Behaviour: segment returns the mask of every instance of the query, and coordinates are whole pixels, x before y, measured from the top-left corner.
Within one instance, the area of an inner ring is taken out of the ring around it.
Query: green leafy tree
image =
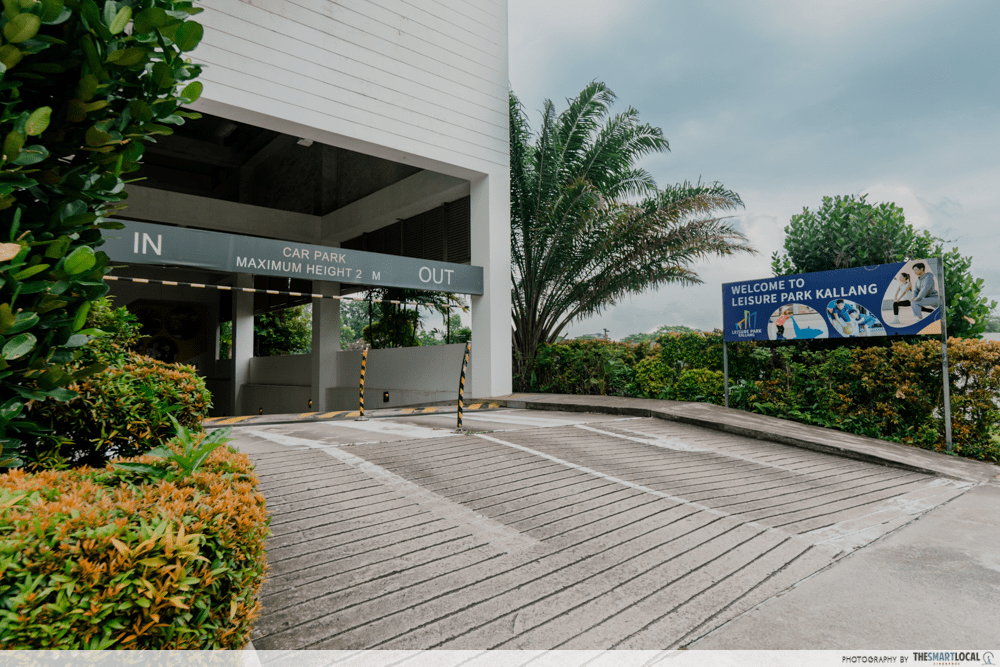
[[[68,400],[76,395],[65,386],[100,370],[98,366],[67,372],[88,336],[83,328],[91,303],[108,291],[102,279],[108,262],[106,254],[95,249],[102,243],[101,230],[119,226],[104,219],[125,196],[125,177],[139,168],[144,142],[193,116],[178,107],[199,97],[202,83],[191,82],[178,93],[178,84],[198,77],[201,68],[185,60],[184,54],[197,46],[203,33],[202,25],[185,19],[201,10],[185,0],[5,0],[0,25],[4,39],[0,51],[0,133],[3,143],[0,174],[0,445],[13,446],[37,431],[24,410],[29,401]]]
[[[255,356],[274,356],[306,353],[310,351],[312,338],[311,311],[304,304],[254,316],[254,336]]]
[[[450,343],[465,343],[471,340],[471,328],[462,325],[461,316],[453,313],[450,317],[450,324],[446,319],[446,323],[440,328],[436,328],[420,331],[418,335],[421,345],[442,345]]]
[[[976,337],[985,331],[991,309],[997,305],[982,294],[983,280],[975,278],[971,272],[971,258],[961,255],[957,248],[945,251],[945,241],[925,231],[919,232],[906,222],[902,208],[892,203],[869,204],[866,195],[825,197],[821,206],[814,212],[805,207],[801,214],[794,215],[785,230],[784,252],[772,254],[772,269],[775,275],[796,274],[899,262],[932,257],[944,257],[948,334],[957,337]]]
[[[644,342],[652,342],[661,336],[670,333],[700,333],[699,330],[682,325],[664,325],[657,328],[654,332],[650,333],[631,334],[623,338],[622,341],[627,343],[636,344]]]
[[[996,310],[992,310],[986,319],[984,333],[1000,333],[1000,314],[997,313]]]
[[[340,317],[341,321],[341,345],[343,349],[349,349],[357,346],[359,342],[363,343],[363,329],[381,317],[381,304],[365,301],[345,299],[341,301]]]
[[[373,317],[372,324],[363,326],[362,333],[365,342],[374,348],[388,348],[418,346],[422,344],[420,334],[421,319],[420,308],[435,310],[443,315],[447,312],[449,304],[456,300],[453,294],[393,288],[371,290],[366,296],[381,303],[373,303]],[[374,306],[378,306],[378,315],[375,319]]]
[[[595,314],[626,295],[666,284],[690,285],[701,282],[691,265],[708,257],[754,252],[744,236],[715,213],[742,207],[740,197],[720,184],[683,183],[658,189],[651,175],[636,165],[643,156],[670,149],[660,129],[640,122],[634,109],[611,115],[614,94],[602,83],[590,84],[559,114],[550,100],[545,102],[539,134],[533,137],[525,111],[513,92],[510,97],[512,305],[514,325],[515,374],[524,382],[529,378],[540,344],[555,342],[572,320]]]

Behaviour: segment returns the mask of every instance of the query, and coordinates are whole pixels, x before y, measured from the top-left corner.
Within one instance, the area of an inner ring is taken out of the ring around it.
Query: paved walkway
[[[610,414],[581,414],[577,398],[561,405],[575,412],[496,411],[474,414],[465,424],[483,432],[453,434],[454,415],[402,415],[365,422],[317,422],[237,427],[235,444],[254,457],[273,519],[268,551],[270,575],[261,596],[265,610],[252,640],[258,649],[358,648],[668,648],[685,646],[744,647],[770,609],[845,567],[878,546],[867,546],[951,501],[998,514],[1000,498],[990,482],[1000,471],[992,466],[922,460],[912,467],[890,447],[882,464],[850,459],[718,430],[729,415],[717,413],[713,430],[676,421],[620,414],[649,408],[642,404],[593,407]],[[987,619],[1000,615],[1000,604],[987,590],[976,602]],[[823,648],[791,633],[787,648]],[[506,397],[505,404],[529,403],[538,397]],[[983,576],[1000,571],[995,561],[976,573]],[[795,437],[816,439],[808,426]]]

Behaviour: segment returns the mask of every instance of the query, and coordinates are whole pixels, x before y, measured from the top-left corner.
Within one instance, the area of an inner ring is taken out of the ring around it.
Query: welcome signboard
[[[893,335],[940,334],[941,307],[944,297],[943,274],[939,257],[898,263],[785,276],[723,284],[724,315],[724,340],[729,341],[762,340],[788,340],[822,338],[850,338]]]

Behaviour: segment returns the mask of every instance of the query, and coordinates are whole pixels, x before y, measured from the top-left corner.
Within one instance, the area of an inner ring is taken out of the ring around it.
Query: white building
[[[191,57],[204,65],[204,93],[192,109],[205,114],[147,149],[142,183],[129,187],[129,206],[122,219],[318,246],[349,249],[483,267],[483,294],[471,296],[473,341],[467,395],[483,397],[509,393],[511,381],[507,13],[506,0],[439,0],[415,3],[398,0],[207,0],[197,20],[205,26],[205,39]],[[151,343],[196,366],[207,379],[219,414],[325,411],[356,407],[360,352],[340,352],[339,300],[314,298],[312,355],[253,358],[252,314],[290,303],[289,297],[238,291],[244,287],[341,295],[357,294],[373,282],[298,281],[210,268],[179,267],[167,262],[125,265],[111,275],[207,285],[208,289],[118,281],[111,284],[116,306],[128,304],[143,315]],[[368,362],[368,408],[388,390],[390,406],[455,397],[464,345],[371,351]],[[218,324],[233,319],[233,359],[218,359]],[[113,265],[129,259],[112,253]]]

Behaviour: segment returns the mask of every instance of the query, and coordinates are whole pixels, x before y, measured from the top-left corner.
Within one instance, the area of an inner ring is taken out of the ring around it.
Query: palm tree
[[[528,382],[540,344],[555,342],[570,322],[599,312],[625,295],[668,283],[688,285],[702,282],[690,266],[699,259],[742,252],[756,253],[744,236],[715,213],[743,206],[738,195],[719,184],[685,183],[658,189],[649,173],[635,165],[643,155],[670,150],[661,130],[639,122],[636,109],[611,116],[610,107],[616,96],[602,83],[592,82],[573,100],[565,111],[557,115],[551,100],[544,103],[541,131],[534,143],[526,114],[514,93],[510,96],[512,298],[514,333],[515,372],[523,386]]]

